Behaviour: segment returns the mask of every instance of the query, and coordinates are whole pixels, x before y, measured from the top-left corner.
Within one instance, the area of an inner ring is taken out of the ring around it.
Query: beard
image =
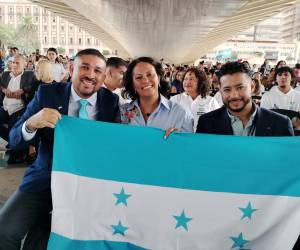
[[[244,110],[247,105],[251,102],[251,99],[250,98],[246,99],[245,98],[242,98],[238,99],[232,99],[227,101],[223,100],[223,102],[226,108],[231,111],[234,112],[240,112]],[[233,101],[242,101],[243,103],[243,105],[239,108],[232,108],[230,105],[231,102],[235,102]]]

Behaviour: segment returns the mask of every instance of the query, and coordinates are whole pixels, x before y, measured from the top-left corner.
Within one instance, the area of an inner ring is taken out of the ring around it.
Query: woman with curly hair
[[[168,92],[168,85],[163,79],[163,69],[161,64],[148,57],[141,57],[134,60],[129,64],[124,77],[124,90],[122,94],[124,98],[130,98],[132,102],[122,105],[120,109],[121,111],[121,122],[133,125],[154,127],[169,131],[179,130],[185,132],[193,132],[193,121],[192,116],[185,111],[181,106],[168,100],[165,96]]]
[[[185,110],[193,115],[194,121],[194,132],[196,129],[199,117],[203,114],[219,108],[220,106],[217,100],[213,97],[209,96],[209,83],[205,72],[195,67],[192,67],[187,70],[184,75],[183,80],[183,86],[184,92],[178,95],[173,96],[171,99],[172,102],[180,104]]]

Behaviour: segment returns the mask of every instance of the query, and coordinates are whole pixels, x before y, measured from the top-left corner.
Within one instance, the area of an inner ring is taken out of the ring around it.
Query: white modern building
[[[100,50],[107,49],[100,40],[96,38],[91,34],[87,33],[83,28],[79,27],[60,17],[56,14],[51,12],[46,9],[32,3],[33,2],[22,0],[0,0],[0,24],[8,24],[17,27],[22,21],[22,17],[28,16],[32,16],[33,23],[37,25],[38,35],[41,46],[40,51],[44,54],[49,47],[64,48],[67,55],[73,55],[79,50],[89,47],[96,48]]]

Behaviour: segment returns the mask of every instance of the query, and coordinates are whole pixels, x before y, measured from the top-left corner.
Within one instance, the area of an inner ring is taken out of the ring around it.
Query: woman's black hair
[[[138,93],[135,91],[133,83],[133,71],[136,65],[139,63],[144,62],[142,63],[147,63],[153,66],[160,80],[159,89],[159,93],[165,96],[167,96],[167,95],[169,91],[169,86],[163,78],[164,74],[164,71],[162,66],[161,63],[160,63],[149,57],[140,57],[136,59],[132,61],[131,61],[127,68],[127,70],[125,74],[123,79],[124,89],[122,93],[122,96],[127,99],[130,98],[131,100],[135,100],[139,98]]]

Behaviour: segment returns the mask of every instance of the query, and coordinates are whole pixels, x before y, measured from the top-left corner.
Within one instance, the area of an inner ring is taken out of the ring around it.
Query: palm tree
[[[16,35],[18,43],[18,47],[23,51],[26,53],[29,53],[40,47],[37,30],[37,26],[32,22],[32,17],[30,16],[25,16],[22,23],[18,28],[16,32]]]

